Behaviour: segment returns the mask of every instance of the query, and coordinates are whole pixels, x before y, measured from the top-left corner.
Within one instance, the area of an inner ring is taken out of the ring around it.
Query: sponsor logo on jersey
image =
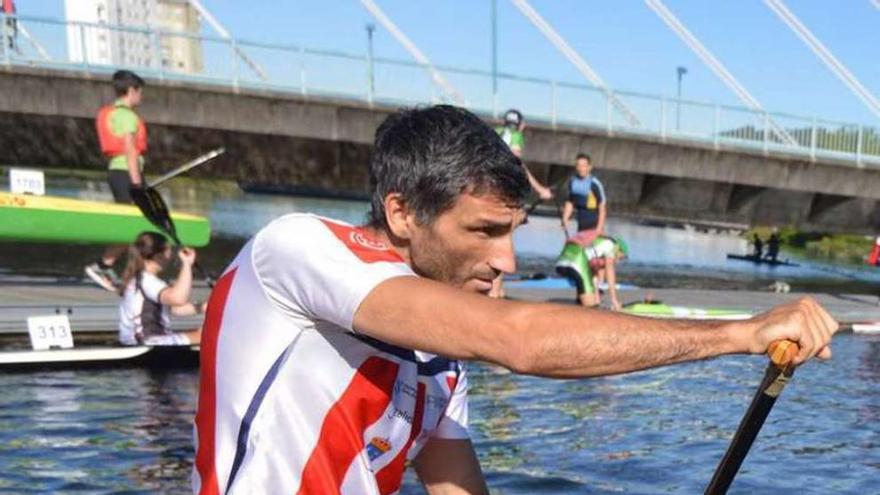
[[[374,437],[366,447],[367,454],[370,460],[373,461],[384,454],[391,450],[392,446],[388,439],[378,437]]]
[[[349,237],[351,242],[365,248],[380,251],[386,251],[390,248],[383,242],[371,239],[364,235],[363,232],[356,230],[352,230]]]

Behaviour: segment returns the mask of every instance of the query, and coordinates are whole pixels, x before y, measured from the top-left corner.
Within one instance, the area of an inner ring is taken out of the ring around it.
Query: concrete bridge
[[[627,133],[592,127],[572,127],[529,122],[525,160],[544,183],[560,183],[570,172],[574,156],[579,152],[590,153],[607,190],[613,214],[663,221],[736,225],[792,225],[805,229],[874,233],[880,225],[880,168],[826,158],[811,159],[785,153],[735,150],[724,145]],[[293,191],[348,196],[364,195],[367,189],[367,165],[374,129],[393,108],[352,100],[183,82],[149,80],[142,112],[150,131],[149,170],[158,173],[220,144],[229,152],[210,166],[195,172],[196,176],[217,177]],[[104,162],[98,151],[93,120],[97,108],[113,98],[108,76],[69,71],[15,67],[0,68],[0,164],[103,169]]]

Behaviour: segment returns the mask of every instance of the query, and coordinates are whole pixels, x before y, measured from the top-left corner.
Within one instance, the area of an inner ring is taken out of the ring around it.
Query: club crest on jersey
[[[363,233],[356,230],[352,230],[349,236],[350,241],[365,248],[380,251],[385,251],[389,249],[385,243],[367,238]]]
[[[366,447],[367,454],[370,460],[373,461],[384,454],[390,450],[392,446],[388,440],[378,437],[374,437]]]

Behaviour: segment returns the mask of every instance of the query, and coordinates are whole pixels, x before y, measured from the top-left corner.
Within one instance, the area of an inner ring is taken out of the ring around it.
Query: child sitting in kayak
[[[188,332],[175,332],[171,330],[169,313],[180,316],[200,314],[205,310],[204,303],[193,303],[189,301],[192,285],[192,267],[196,257],[195,251],[184,247],[177,253],[181,263],[178,277],[170,286],[158,276],[172,260],[173,251],[164,235],[153,232],[141,232],[129,249],[128,260],[122,279],[120,294],[122,298],[119,308],[119,342],[124,345],[187,345],[200,343],[201,329]]]
[[[598,236],[589,246],[585,247],[578,243],[570,240],[566,243],[556,263],[556,269],[557,273],[570,279],[577,286],[577,299],[580,304],[587,307],[594,307],[600,304],[600,295],[598,289],[598,275],[607,280],[611,302],[611,309],[618,311],[621,307],[617,292],[615,263],[628,257],[628,247],[624,239],[605,236]]]

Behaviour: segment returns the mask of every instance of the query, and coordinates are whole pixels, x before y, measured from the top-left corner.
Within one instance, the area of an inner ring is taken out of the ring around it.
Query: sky
[[[878,126],[880,118],[851,93],[761,0],[666,0],[665,4],[691,30],[767,110],[830,120]],[[742,102],[697,58],[642,0],[531,0],[531,4],[574,48],[613,89],[673,97],[676,92],[676,66],[688,68],[682,84],[683,98],[741,107]],[[261,42],[298,45],[361,54],[366,53],[366,23],[377,24],[374,40],[375,56],[411,60],[409,54],[371,16],[358,0],[201,0],[235,37]],[[435,64],[490,71],[491,67],[491,0],[375,0],[384,11]],[[788,7],[875,96],[880,94],[880,10],[869,0],[787,0]],[[498,68],[500,72],[584,84],[585,79],[508,0],[498,0]],[[18,0],[18,14],[63,18],[64,9],[62,0]]]

